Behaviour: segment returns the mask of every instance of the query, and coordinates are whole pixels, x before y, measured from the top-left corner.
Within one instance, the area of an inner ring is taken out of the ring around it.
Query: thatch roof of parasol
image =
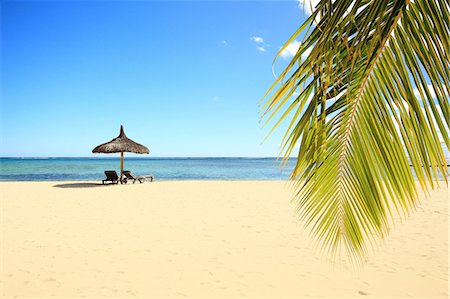
[[[149,154],[149,149],[143,145],[140,144],[128,138],[125,134],[121,124],[119,136],[108,142],[100,145],[96,147],[91,151],[94,153],[118,153],[129,152],[141,154]]]

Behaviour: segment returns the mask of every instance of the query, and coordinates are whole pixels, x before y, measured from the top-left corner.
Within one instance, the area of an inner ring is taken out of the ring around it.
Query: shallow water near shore
[[[283,168],[280,160],[276,158],[149,158],[125,157],[125,163],[124,170],[129,170],[138,175],[153,175],[159,180],[287,180],[295,165],[297,159],[291,159]],[[114,170],[120,172],[120,157],[89,158],[85,157],[77,158],[49,158],[0,158],[0,181],[76,181],[97,180],[104,179],[104,170]],[[439,179],[444,180],[443,176],[439,174]]]
[[[280,165],[281,161],[274,158],[147,158],[125,157],[125,170],[129,170],[139,175],[153,175],[159,180],[274,180],[287,179],[295,164],[294,160],[289,161],[284,170]],[[63,181],[70,180],[98,180],[104,178],[104,170],[116,170],[119,174],[120,168],[120,157],[106,158],[0,158],[0,180],[7,181],[40,181],[59,180]]]

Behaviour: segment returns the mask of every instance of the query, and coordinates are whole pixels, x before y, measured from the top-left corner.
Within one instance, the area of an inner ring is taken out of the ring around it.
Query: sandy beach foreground
[[[183,181],[111,186],[98,186],[93,183],[67,182],[0,182],[1,200],[1,269],[0,286],[3,297],[155,297],[311,297],[448,298],[448,190],[444,183],[425,200],[411,217],[395,226],[391,234],[379,248],[373,251],[364,267],[354,269],[345,264],[337,266],[327,261],[313,248],[311,239],[294,216],[295,207],[290,202],[292,192],[286,182],[260,181]]]

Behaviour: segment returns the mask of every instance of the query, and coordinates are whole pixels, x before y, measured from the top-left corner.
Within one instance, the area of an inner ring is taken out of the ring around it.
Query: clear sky
[[[277,156],[282,132],[278,130],[266,143],[260,144],[270,129],[260,127],[258,102],[274,80],[272,73],[272,61],[279,49],[306,17],[296,1],[34,1],[10,1],[1,1],[1,156],[27,157],[46,156],[92,156],[91,151],[95,146],[117,136],[121,123],[130,138],[149,147],[153,157],[220,156],[243,156],[248,157]],[[283,61],[282,57],[276,69],[281,72]]]

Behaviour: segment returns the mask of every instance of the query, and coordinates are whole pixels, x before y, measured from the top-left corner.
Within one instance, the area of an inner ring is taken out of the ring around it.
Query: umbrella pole
[[[121,152],[121,156],[120,171],[120,180],[122,180],[123,173],[124,161],[124,152]]]

